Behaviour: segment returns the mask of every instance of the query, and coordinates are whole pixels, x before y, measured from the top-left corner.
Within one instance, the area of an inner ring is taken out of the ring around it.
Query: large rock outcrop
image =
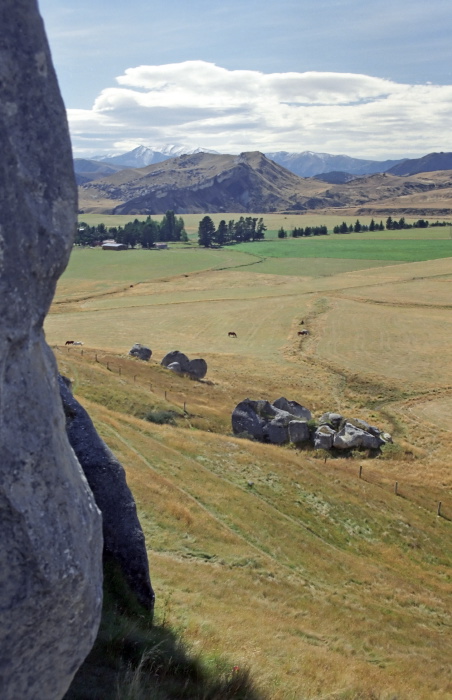
[[[309,439],[309,429],[307,425],[307,419],[303,420],[302,416],[311,416],[309,411],[295,402],[289,401],[282,397],[271,404],[267,401],[246,399],[237,405],[232,414],[232,426],[234,434],[246,434],[257,440],[274,444],[283,444],[289,442],[300,443]],[[278,407],[283,405],[287,410]]]
[[[67,265],[76,224],[77,204],[71,152],[64,106],[61,100],[42,23],[35,0],[2,0],[0,7],[0,469],[0,697],[4,700],[57,700],[64,695],[76,671],[93,645],[100,618],[102,595],[102,541],[101,518],[85,478],[67,438],[54,358],[45,342],[42,325],[54,294],[57,279]]]
[[[102,515],[105,554],[114,558],[120,566],[129,585],[142,605],[150,609],[154,606],[154,595],[151,585],[144,535],[138,518],[134,498],[127,484],[125,472],[122,466],[98,434],[87,412],[74,397],[70,390],[70,381],[60,376],[60,391],[66,418],[66,427],[70,443],[81,465]]]
[[[361,419],[347,419],[338,413],[328,412],[320,417],[317,423],[313,421],[310,410],[294,401],[289,401],[282,396],[271,404],[267,401],[246,399],[238,404],[232,412],[232,427],[234,434],[245,436],[260,441],[279,445],[289,443],[300,445],[304,443],[311,443],[315,449],[350,451],[356,449],[377,451],[385,444],[392,441],[391,436]]]
[[[177,350],[171,351],[165,355],[161,362],[161,365],[175,372],[188,375],[190,378],[199,380],[204,378],[207,372],[207,364],[204,359],[200,358],[190,360],[185,354]]]

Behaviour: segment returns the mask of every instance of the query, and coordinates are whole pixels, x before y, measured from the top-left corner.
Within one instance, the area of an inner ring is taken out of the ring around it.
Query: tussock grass
[[[82,276],[77,302],[60,290],[57,309],[45,323],[62,372],[74,379],[75,393],[93,417],[96,427],[124,465],[148,543],[152,578],[157,593],[156,626],[165,626],[226,683],[234,665],[246,670],[269,699],[357,698],[440,700],[452,694],[450,625],[452,489],[449,419],[452,397],[447,364],[449,353],[446,332],[450,311],[443,288],[452,273],[448,260],[382,266],[333,274],[316,259],[315,275],[250,274],[250,270],[197,271],[149,281],[113,294],[85,299]],[[310,407],[316,418],[327,409],[363,419],[395,434],[395,446],[377,460],[358,452],[348,459],[264,444],[231,436],[231,409],[246,396],[271,400],[283,395]],[[110,664],[117,665],[113,681],[151,697],[145,644],[130,666],[127,654],[113,644],[109,662],[107,641],[96,661],[99,678],[110,684]],[[158,363],[165,353],[174,348],[208,361],[206,380],[194,382],[163,369]],[[152,360],[145,364],[125,354],[136,340],[151,345]],[[177,412],[176,425],[148,422],[147,413]],[[75,336],[86,342],[84,348],[62,348],[65,338]],[[297,338],[301,319],[310,331],[308,339]],[[238,339],[227,339],[228,330],[236,330]],[[214,687],[210,675],[201,690]],[[168,697],[180,697],[177,690],[168,690]]]
[[[308,453],[237,439],[217,424],[215,432],[187,427],[153,424],[116,407],[124,405],[118,395],[142,395],[138,384],[114,373],[80,355],[68,353],[62,359],[78,378],[77,390],[103,436],[125,466],[148,543],[152,577],[158,598],[156,615],[206,659],[228,658],[227,667],[245,667],[269,698],[316,698],[346,692],[345,698],[405,696],[441,699],[451,688],[447,661],[452,651],[448,640],[451,550],[447,533],[450,523],[434,514],[438,491],[433,478],[425,484],[419,459],[365,460],[316,460]],[[146,688],[145,665],[139,657],[131,668],[121,661],[122,683]],[[91,387],[85,382],[85,374],[93,384],[92,372],[98,372],[104,387],[101,404],[82,397]],[[216,401],[216,386],[205,385],[210,400],[195,407],[210,426],[210,403]],[[156,366],[141,369],[154,376],[154,390],[161,393],[169,374]],[[415,660],[420,656],[431,671],[426,675]],[[393,493],[394,480],[400,482],[400,497]],[[362,480],[358,478],[359,463],[364,465]],[[124,357],[123,362],[135,366],[138,362]],[[418,491],[430,504],[417,500]],[[166,697],[180,697],[172,689]]]

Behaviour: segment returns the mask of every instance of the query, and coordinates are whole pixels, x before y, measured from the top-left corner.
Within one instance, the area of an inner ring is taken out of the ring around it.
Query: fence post
[[[362,472],[363,468],[361,464],[360,466],[359,469],[359,477],[361,480],[362,476]]]
[[[164,397],[165,395],[165,400],[167,400],[167,392],[165,389]]]
[[[95,357],[95,362],[98,362],[98,357],[96,352]]]
[[[186,403],[184,400],[184,404],[183,407],[184,413],[187,413],[186,408]]]
[[[81,355],[83,356],[83,348],[81,351]]]
[[[440,502],[442,501],[438,502],[437,512],[437,516],[441,517],[441,508],[442,502]]]
[[[394,488],[394,494],[397,495],[398,495],[398,483],[396,480]]]
[[[108,361],[106,366],[107,370],[110,370],[109,363]]]

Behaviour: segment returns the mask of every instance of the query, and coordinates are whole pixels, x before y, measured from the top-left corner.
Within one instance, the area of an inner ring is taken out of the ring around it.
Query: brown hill
[[[381,215],[395,211],[410,215],[449,216],[452,212],[452,171],[430,172],[401,177],[387,173],[381,173],[334,185],[314,179],[300,177],[273,162],[258,152],[247,152],[237,156],[201,153],[186,155],[140,169],[128,169],[80,187],[80,208],[86,212],[92,211],[121,214],[161,214],[170,209],[179,214],[213,212],[329,211],[343,210],[347,213],[372,214]]]
[[[247,152],[238,156],[202,153],[182,156],[140,169],[128,169],[80,187],[80,206],[84,211],[101,210],[119,214],[136,214],[140,213],[159,214],[171,209],[178,213],[229,212],[265,212],[281,210],[304,210],[303,201],[324,191],[328,184],[297,176],[258,152]]]

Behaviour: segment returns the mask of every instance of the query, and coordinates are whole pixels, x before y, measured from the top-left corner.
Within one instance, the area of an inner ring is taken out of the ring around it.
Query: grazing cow
[[[83,345],[83,342],[81,341],[73,341],[73,343],[71,344],[79,346]]]
[[[309,331],[307,330],[301,330],[303,331],[298,331],[298,336],[304,336],[309,335]]]
[[[72,340],[67,340],[65,343],[65,345],[73,345],[74,343],[74,341]]]
[[[228,337],[232,337],[237,338],[237,334],[235,332],[231,331],[229,332],[228,333]]]

